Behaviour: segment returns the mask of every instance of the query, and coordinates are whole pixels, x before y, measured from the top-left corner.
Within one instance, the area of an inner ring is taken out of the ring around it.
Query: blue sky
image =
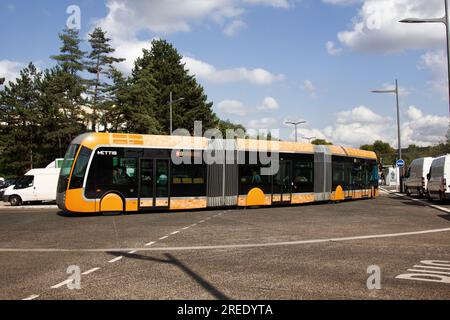
[[[293,139],[293,130],[283,124],[285,120],[304,119],[309,123],[300,130],[300,137],[312,137],[325,138],[337,144],[359,147],[376,139],[382,139],[396,145],[395,96],[370,94],[370,90],[391,87],[397,77],[403,93],[401,97],[403,139],[406,144],[428,145],[442,141],[448,126],[448,108],[444,27],[436,25],[409,26],[397,24],[398,19],[407,16],[442,16],[444,3],[440,0],[221,0],[214,1],[202,0],[137,0],[127,2],[123,0],[90,0],[78,1],[44,0],[40,1],[4,0],[0,5],[0,35],[3,42],[0,51],[0,74],[12,79],[23,65],[32,60],[41,68],[53,65],[49,56],[58,52],[60,44],[57,33],[64,28],[68,17],[66,10],[69,5],[78,5],[81,10],[81,33],[84,37],[95,26],[102,26],[114,40],[117,54],[128,59],[120,68],[126,73],[143,46],[148,47],[151,39],[157,37],[171,41],[184,56],[188,67],[204,87],[219,117],[242,123],[251,129],[280,129],[281,139]]]

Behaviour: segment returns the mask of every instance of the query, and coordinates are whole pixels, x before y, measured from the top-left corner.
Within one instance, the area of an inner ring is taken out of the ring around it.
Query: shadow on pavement
[[[125,254],[113,252],[106,252],[109,254],[115,256],[124,256],[125,258],[141,260],[173,265],[181,269],[184,273],[190,277],[200,285],[214,297],[219,300],[230,300],[230,298],[225,295],[206,280],[192,270],[187,266],[170,254],[163,254],[168,259],[162,259],[136,254]]]

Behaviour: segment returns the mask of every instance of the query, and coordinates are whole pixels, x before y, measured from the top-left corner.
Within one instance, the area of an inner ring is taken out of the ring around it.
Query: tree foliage
[[[50,57],[55,61],[55,65],[41,72],[31,63],[21,71],[19,78],[0,89],[0,175],[6,177],[21,175],[31,168],[45,166],[56,158],[63,157],[66,148],[75,137],[84,132],[101,128],[109,132],[152,134],[169,134],[170,123],[169,104],[171,91],[175,101],[173,105],[174,129],[183,128],[193,132],[195,121],[202,121],[203,129],[217,128],[225,134],[228,129],[246,129],[240,125],[220,120],[212,109],[213,103],[209,101],[203,88],[182,62],[182,57],[173,45],[164,40],[153,40],[151,50],[143,50],[142,56],[136,60],[131,76],[124,76],[115,65],[125,60],[114,56],[114,50],[110,44],[111,40],[102,29],[97,28],[89,36],[87,43],[91,49],[86,52],[82,50],[83,43],[77,30],[66,29],[58,35],[61,42],[60,52]]]

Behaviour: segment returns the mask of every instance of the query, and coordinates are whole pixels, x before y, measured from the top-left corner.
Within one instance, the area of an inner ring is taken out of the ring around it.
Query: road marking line
[[[191,227],[189,226],[182,229],[183,230],[187,230]]]
[[[266,247],[287,246],[309,244],[331,243],[336,242],[345,242],[357,240],[361,240],[380,239],[429,234],[437,233],[450,232],[450,228],[444,228],[442,229],[433,229],[421,231],[388,234],[370,235],[349,237],[333,238],[326,239],[304,240],[288,242],[267,243],[257,244],[244,244],[228,245],[206,246],[182,247],[172,247],[150,248],[130,248],[126,249],[122,248],[118,249],[111,248],[107,249],[0,249],[0,252],[32,252],[37,253],[76,252],[127,252],[133,250],[143,251],[147,252],[154,251],[162,252],[169,251],[184,251],[201,250],[234,249],[257,248]]]
[[[68,284],[73,282],[73,279],[68,279],[58,284],[51,287],[53,289],[57,289]]]
[[[151,246],[155,244],[157,242],[155,242],[153,241],[148,243],[144,246]]]
[[[179,231],[174,231],[176,232],[172,232],[171,235],[175,235],[181,232]]]
[[[412,269],[408,269],[407,271],[412,273],[416,273],[433,274],[441,274],[450,275],[450,272],[439,271],[425,270]]]
[[[32,295],[24,299],[21,300],[25,301],[28,301],[33,300],[39,297],[39,295]]]
[[[87,271],[81,274],[84,275],[88,275],[97,271],[101,269],[102,268],[96,267],[98,268],[94,268]]]
[[[198,225],[199,224],[194,224],[189,227],[194,227]]]
[[[120,256],[116,258],[109,261],[109,263],[114,263],[121,260],[122,258],[123,260],[123,256]]]
[[[129,254],[134,254],[138,252],[138,250],[132,250],[134,251],[130,251]]]
[[[388,194],[392,194],[397,196],[400,197],[409,199],[416,202],[419,202],[427,206],[444,212],[449,213],[450,213],[450,209],[448,209],[444,207],[436,205],[434,205],[426,201],[419,199],[412,198],[402,194],[396,192],[392,192],[382,189],[381,190]]]
[[[170,237],[168,236],[163,236],[165,237],[161,237],[160,240],[164,240]]]
[[[205,223],[205,220],[203,220],[198,223]]]

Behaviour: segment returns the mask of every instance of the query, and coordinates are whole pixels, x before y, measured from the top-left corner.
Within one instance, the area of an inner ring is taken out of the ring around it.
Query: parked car
[[[5,190],[12,185],[14,185],[17,178],[13,179],[7,179],[2,182],[0,182],[0,199],[2,198]]]
[[[24,176],[18,179],[14,185],[7,188],[3,194],[2,199],[4,202],[8,202],[13,206],[20,206],[20,205],[32,202],[55,202],[56,200],[57,185],[59,177],[60,169],[33,169]]]
[[[450,155],[446,155],[433,160],[428,178],[428,196],[429,200],[438,199],[442,201],[450,198],[450,185],[447,184],[448,181],[450,184]]]
[[[422,197],[428,193],[427,186],[428,188],[428,182],[427,175],[429,174],[432,163],[434,159],[431,157],[422,158],[416,159],[412,162],[408,170],[406,177],[405,184],[404,188],[407,195],[416,194]]]

